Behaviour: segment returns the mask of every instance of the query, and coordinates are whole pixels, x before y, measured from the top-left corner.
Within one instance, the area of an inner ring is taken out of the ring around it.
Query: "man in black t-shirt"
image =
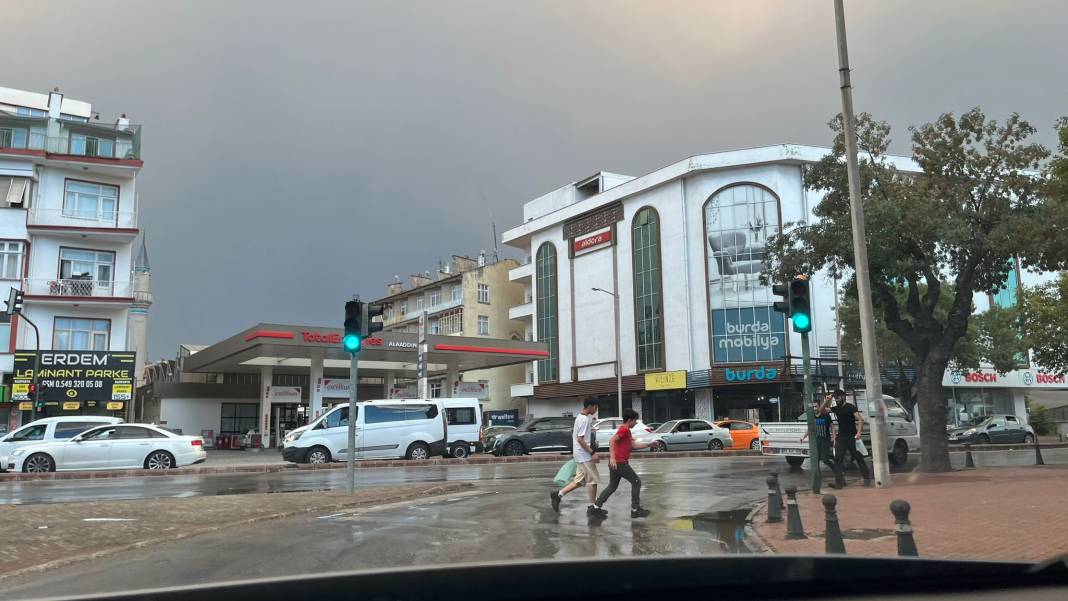
[[[819,469],[819,462],[823,463],[830,467],[835,477],[835,482],[830,485],[834,489],[842,488],[845,484],[844,475],[840,465],[836,463],[831,454],[832,440],[832,421],[828,407],[832,397],[828,395],[823,398],[822,402],[813,402],[814,420],[817,452],[819,456],[817,461],[813,463],[814,469]],[[808,437],[807,432],[801,439],[803,443]]]
[[[837,432],[834,442],[834,454],[840,474],[844,472],[844,464],[847,454],[851,455],[863,478],[865,486],[871,485],[871,474],[864,456],[857,448],[857,441],[861,440],[863,425],[863,418],[856,406],[848,402],[844,391],[837,389],[834,393],[835,406],[830,410],[835,414],[837,423]]]

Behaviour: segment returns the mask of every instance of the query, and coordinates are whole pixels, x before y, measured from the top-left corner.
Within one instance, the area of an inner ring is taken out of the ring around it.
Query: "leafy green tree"
[[[941,384],[945,370],[960,354],[959,344],[967,336],[972,319],[974,293],[999,289],[1006,280],[1013,255],[1019,254],[1025,265],[1064,262],[1064,256],[1042,244],[1020,244],[1021,236],[1038,238],[1063,232],[1064,223],[1050,220],[1068,216],[1068,210],[1055,211],[1040,173],[1050,150],[1030,140],[1036,130],[1014,113],[1003,124],[989,119],[977,108],[958,116],[944,114],[932,123],[911,128],[912,156],[920,170],[902,170],[887,156],[891,127],[864,113],[857,118],[862,197],[865,204],[870,277],[874,308],[885,327],[899,338],[915,357],[916,378],[913,386],[922,423],[920,470],[931,472],[950,470],[948,443],[945,434],[947,401]],[[771,240],[765,260],[765,277],[780,280],[797,273],[813,273],[824,268],[852,278],[854,262],[842,122],[840,116],[830,123],[835,135],[832,151],[806,174],[806,187],[826,192],[814,211],[817,220],[807,227],[790,229]],[[994,367],[1005,372],[1013,367],[1000,362]]]
[[[1051,283],[1026,289],[1020,296],[1019,309],[1021,326],[1025,333],[1026,344],[1032,349],[1035,363],[1047,369],[1062,374],[1068,372],[1068,274],[1062,273],[1057,280]]]

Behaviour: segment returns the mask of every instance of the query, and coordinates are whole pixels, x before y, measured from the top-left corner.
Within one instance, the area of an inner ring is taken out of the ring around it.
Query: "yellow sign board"
[[[64,410],[76,410],[80,409],[80,402],[63,402],[62,406]]]
[[[107,402],[106,406],[106,410],[113,411],[123,410],[123,402]]]
[[[29,397],[29,383],[16,383],[18,382],[12,384],[12,393],[13,399],[25,399]]]
[[[126,383],[121,384],[116,382],[112,387],[112,399],[117,400],[132,400],[132,384]]]
[[[29,411],[33,409],[33,403],[31,402],[20,402],[18,406],[19,410],[22,411]]]
[[[686,388],[687,384],[687,373],[684,369],[679,371],[674,371],[651,373],[645,374],[645,390],[659,390],[682,389]]]

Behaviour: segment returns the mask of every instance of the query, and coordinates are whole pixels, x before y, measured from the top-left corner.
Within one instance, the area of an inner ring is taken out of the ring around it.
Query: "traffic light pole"
[[[347,476],[348,490],[351,495],[355,492],[355,463],[356,431],[355,426],[357,413],[358,363],[357,353],[350,353],[350,386],[347,428]]]
[[[812,474],[812,482],[811,487],[813,494],[819,494],[821,485],[821,471],[819,451],[815,428],[815,414],[813,408],[814,393],[811,372],[810,342],[808,333],[804,331],[801,335],[802,347],[802,359],[804,390],[804,401],[806,409],[806,415],[809,449],[810,467]]]
[[[35,349],[32,382],[33,394],[34,398],[32,399],[34,403],[33,411],[36,413],[38,396],[40,392],[38,384],[39,376],[38,374],[40,361],[39,356],[40,351],[39,336],[39,330],[35,323],[20,312],[19,317],[26,321],[33,329],[35,334]]]
[[[850,78],[843,0],[834,0],[839,63],[840,85],[842,102],[852,228],[856,283],[857,285],[865,385],[871,433],[872,456],[875,486],[880,487],[889,487],[891,483],[889,473],[885,410],[882,398],[882,387],[875,338],[875,326],[868,266],[867,240],[858,161],[858,153]]]

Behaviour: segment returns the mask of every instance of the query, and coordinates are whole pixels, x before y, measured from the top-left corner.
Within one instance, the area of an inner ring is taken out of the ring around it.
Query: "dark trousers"
[[[830,467],[834,475],[836,484],[844,485],[845,481],[841,467],[833,458],[831,452],[831,440],[828,438],[817,437],[817,447],[820,462]],[[817,463],[816,469],[820,469]]]
[[[619,484],[621,479],[626,479],[631,485],[631,502],[632,508],[636,508],[640,507],[640,491],[641,483],[640,479],[628,463],[622,462],[618,462],[616,468],[610,468],[610,481],[608,486],[601,492],[596,501],[596,506],[601,507],[616,490]]]
[[[865,458],[856,447],[856,438],[849,436],[838,436],[835,441],[834,448],[835,459],[840,471],[844,470],[844,464],[847,454],[851,455],[863,478],[866,481],[870,480],[872,476],[867,464]]]

